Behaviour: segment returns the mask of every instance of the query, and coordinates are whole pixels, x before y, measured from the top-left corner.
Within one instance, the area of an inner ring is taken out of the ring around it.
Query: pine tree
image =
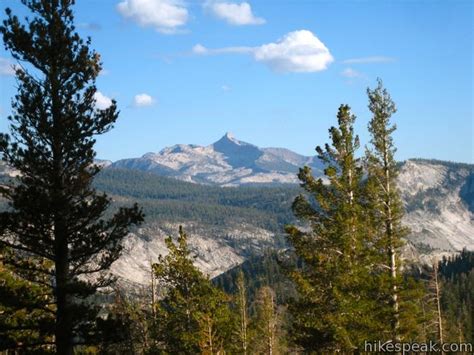
[[[169,253],[166,257],[160,256],[158,262],[153,265],[158,284],[163,289],[164,295],[158,302],[155,329],[155,340],[163,345],[160,350],[170,353],[199,353],[214,354],[231,345],[231,335],[235,331],[229,307],[229,299],[227,295],[215,287],[206,276],[193,265],[193,259],[187,244],[187,236],[180,226],[179,236],[175,245],[171,237],[165,240]]]
[[[400,323],[399,333],[402,341],[411,342],[419,342],[425,339],[424,327],[425,317],[423,310],[423,304],[426,293],[426,287],[421,280],[418,279],[415,271],[416,265],[404,265],[404,272],[399,281]],[[389,340],[392,339],[391,325],[389,321],[393,314],[390,302],[385,302],[388,306],[389,312],[384,313],[389,317],[383,318],[389,327],[385,330]],[[386,301],[388,293],[383,291],[385,286],[381,284],[381,294],[384,295]],[[385,284],[390,287],[390,282]]]
[[[101,330],[104,334],[104,340],[100,344],[98,351],[101,354],[146,354],[151,352],[157,347],[151,336],[151,329],[154,319],[146,298],[141,295],[131,295],[129,290],[127,291],[116,289],[114,292],[114,301],[108,305],[108,317],[104,325]]]
[[[374,316],[376,305],[370,293],[373,289],[370,277],[370,270],[372,242],[370,229],[366,228],[366,218],[364,210],[364,197],[362,193],[362,166],[355,154],[359,146],[359,138],[354,133],[353,127],[355,119],[348,105],[341,105],[338,112],[338,127],[330,127],[331,145],[326,144],[325,148],[317,147],[318,156],[325,164],[325,180],[313,178],[310,168],[306,167],[300,170],[299,176],[302,186],[311,198],[301,195],[296,198],[293,204],[293,211],[297,217],[307,224],[308,229],[300,229],[294,226],[287,227],[289,240],[302,264],[301,268],[294,271],[292,275],[299,293],[299,298],[289,307],[294,319],[293,329],[294,341],[308,351],[321,350],[349,350],[357,348],[363,339],[368,339],[378,324]]]
[[[278,329],[280,321],[278,317],[274,291],[269,286],[264,286],[257,291],[256,308],[255,314],[252,320],[252,330],[253,334],[252,341],[252,353],[273,355],[278,353]]]
[[[236,300],[237,308],[239,315],[239,320],[240,326],[238,331],[238,335],[240,342],[240,349],[243,354],[246,355],[248,350],[248,345],[249,341],[248,334],[248,314],[247,307],[248,309],[247,300],[247,290],[244,275],[242,271],[240,271],[237,277],[237,291]]]
[[[418,279],[424,283],[424,292],[422,296],[421,308],[422,318],[422,336],[421,340],[424,342],[432,341],[439,342],[439,339],[443,338],[444,328],[444,324],[441,306],[441,293],[442,295],[441,279],[438,267],[439,264],[435,257],[432,265],[420,265],[419,275],[416,275]]]
[[[444,319],[443,340],[447,342],[474,342],[474,252],[463,250],[460,254],[447,258],[443,258],[439,265],[440,282],[442,283],[441,292],[441,311]]]
[[[438,263],[436,260],[433,264],[433,276],[431,286],[433,293],[435,302],[436,310],[436,320],[438,340],[439,344],[444,344],[443,329],[443,320],[441,306],[441,283],[439,277],[438,267]]]
[[[2,257],[0,260],[0,351],[15,348],[26,349],[30,352],[41,352],[46,353],[50,350],[53,343],[54,315],[53,317],[54,307],[50,290],[43,285],[34,284],[26,280],[20,275],[9,265],[6,265],[1,262],[12,252],[5,249],[0,254]],[[29,263],[34,263],[31,259]],[[21,273],[22,270],[17,270]]]
[[[99,194],[90,186],[99,169],[94,163],[94,137],[111,129],[118,116],[116,102],[103,111],[95,108],[95,80],[101,69],[98,53],[90,50],[90,39],[84,42],[75,31],[72,7],[74,0],[21,0],[34,16],[22,23],[10,9],[6,10],[7,17],[0,29],[5,47],[20,64],[16,72],[19,91],[12,102],[12,114],[9,118],[11,135],[2,134],[0,138],[0,151],[5,162],[20,174],[17,180],[0,191],[9,202],[10,209],[0,214],[1,244],[15,251],[5,262],[22,271],[22,276],[28,282],[50,288],[54,297],[55,337],[56,351],[61,354],[72,354],[74,342],[87,342],[87,336],[91,336],[91,320],[95,318],[98,310],[86,300],[100,288],[110,284],[111,279],[103,274],[119,256],[122,249],[121,241],[128,234],[129,226],[142,222],[143,216],[138,207],[122,208],[110,219],[104,219],[104,213],[110,205],[110,199],[104,194]]]
[[[391,308],[388,321],[390,325],[391,340],[397,342],[401,341],[403,335],[400,327],[401,309],[400,288],[403,288],[405,293],[410,294],[410,287],[418,288],[417,284],[402,277],[401,272],[400,248],[403,244],[403,239],[408,233],[407,229],[402,226],[403,206],[396,182],[398,171],[398,166],[394,156],[396,151],[392,135],[396,129],[396,125],[391,123],[391,117],[397,110],[395,104],[379,78],[377,87],[373,90],[367,89],[369,101],[369,109],[373,113],[368,127],[371,137],[371,149],[367,149],[366,156],[368,176],[367,193],[369,208],[371,215],[371,221],[377,234],[377,244],[384,256],[383,264],[388,271],[386,277],[388,287],[385,292]],[[403,317],[411,315],[407,313]],[[408,332],[407,328],[403,332]],[[409,313],[413,314],[412,309]]]

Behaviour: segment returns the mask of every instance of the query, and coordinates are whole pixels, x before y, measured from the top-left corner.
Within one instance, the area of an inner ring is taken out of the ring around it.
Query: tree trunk
[[[434,264],[435,288],[436,295],[437,309],[437,314],[438,334],[438,338],[441,345],[444,341],[443,336],[443,330],[442,319],[440,297],[440,286],[438,276],[438,269],[436,261]]]
[[[391,191],[391,180],[389,163],[387,150],[385,147],[384,158],[385,186],[386,196],[385,204],[386,222],[386,235],[389,243],[390,275],[392,284],[391,289],[391,298],[393,317],[391,322],[392,334],[395,342],[400,342],[401,340],[399,332],[399,303],[398,298],[397,275],[397,267],[396,252],[394,243],[393,226],[393,218],[391,202],[392,202]]]
[[[57,306],[55,335],[56,349],[57,353],[63,355],[73,355],[73,341],[72,337],[73,329],[73,319],[71,311],[71,305],[72,301],[68,287],[69,279],[69,257],[68,232],[66,222],[63,215],[67,213],[67,208],[68,204],[62,194],[64,189],[63,176],[62,154],[58,138],[53,144],[53,162],[56,174],[53,195],[53,199],[56,209],[54,213],[54,230],[55,258],[56,306]]]
[[[56,282],[56,302],[57,310],[55,335],[56,349],[57,353],[63,355],[73,355],[72,334],[72,316],[70,306],[70,302],[67,288],[68,278],[68,270],[69,266],[67,260],[67,244],[62,241],[59,241],[60,247],[63,251],[58,253],[58,256],[55,264],[56,270],[55,280]]]
[[[52,81],[51,79],[53,128],[54,132],[52,144],[54,173],[53,202],[55,204],[54,219],[55,266],[56,298],[56,304],[57,308],[55,336],[56,348],[57,353],[63,355],[73,355],[73,322],[71,310],[71,301],[68,287],[69,277],[69,258],[68,231],[66,222],[64,218],[68,211],[68,203],[63,195],[65,183],[64,180],[63,151],[61,143],[62,126],[61,121],[59,91],[59,86],[55,68],[52,71]]]
[[[248,346],[247,333],[248,322],[247,317],[247,312],[246,307],[247,309],[246,294],[245,283],[242,275],[239,279],[238,286],[238,294],[239,298],[241,325],[240,333],[242,349],[244,355],[246,355]]]
[[[273,355],[274,351],[275,328],[275,322],[274,305],[274,301],[272,292],[269,292],[270,300],[271,311],[269,319],[268,328],[269,336],[268,341],[268,345],[269,355]]]
[[[67,225],[64,216],[66,216],[68,211],[68,205],[67,200],[64,195],[65,188],[64,173],[64,165],[63,136],[64,132],[63,125],[63,118],[61,112],[62,103],[60,91],[61,86],[59,73],[60,69],[56,67],[55,57],[51,52],[51,67],[48,75],[50,83],[51,111],[53,124],[51,136],[51,143],[53,170],[52,202],[54,207],[54,222],[53,226],[54,240],[55,276],[56,307],[57,305],[56,318],[55,340],[57,353],[63,355],[73,355],[72,334],[73,322],[70,304],[70,297],[68,288],[69,274],[69,253]],[[58,0],[52,0],[52,9],[57,9],[58,5]],[[54,30],[52,24],[48,29]],[[54,38],[54,33],[50,35]]]
[[[153,263],[151,262],[150,261],[151,279],[151,307],[153,320],[156,321],[156,294],[155,277],[153,269]]]
[[[209,315],[207,320],[208,326],[208,344],[210,352],[211,355],[214,354],[213,343],[213,334],[212,323],[210,317]]]

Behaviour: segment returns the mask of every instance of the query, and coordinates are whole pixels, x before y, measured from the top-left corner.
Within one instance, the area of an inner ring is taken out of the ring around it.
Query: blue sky
[[[342,103],[349,104],[358,118],[356,127],[363,144],[367,142],[366,126],[370,117],[367,108],[366,87],[376,85],[376,77],[381,77],[398,106],[398,113],[392,118],[398,125],[396,140],[399,160],[418,157],[467,162],[474,162],[473,129],[473,5],[471,1],[381,1],[235,0],[187,1],[165,0],[79,0],[75,7],[76,21],[80,34],[92,36],[92,45],[101,55],[105,68],[97,83],[100,94],[98,104],[107,105],[107,98],[115,98],[122,113],[114,129],[97,140],[98,157],[112,160],[137,156],[178,143],[211,144],[229,130],[239,139],[265,147],[272,146],[285,147],[306,155],[313,155],[315,146],[328,140],[327,129],[336,122],[337,107]],[[11,97],[15,94],[15,81],[9,69],[11,56],[2,49],[0,53],[0,130],[5,132]],[[18,0],[1,0],[2,7],[10,6],[18,15],[26,14]]]

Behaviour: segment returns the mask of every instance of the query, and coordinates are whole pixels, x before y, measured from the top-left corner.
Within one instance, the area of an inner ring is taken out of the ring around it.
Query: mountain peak
[[[148,153],[140,158],[123,160],[114,163],[113,167],[148,171],[160,175],[173,177],[192,182],[225,186],[234,186],[242,184],[263,184],[286,183],[298,183],[296,175],[300,167],[306,165],[311,166],[314,171],[320,172],[321,168],[318,162],[309,157],[301,156],[285,149],[269,148],[262,148],[238,139],[230,132],[226,132],[219,140],[212,144],[204,146],[180,144],[164,148],[158,153]]]
[[[226,132],[218,141],[213,144],[214,147],[229,146],[233,146],[252,145],[239,140],[230,132]]]
[[[235,138],[234,134],[230,132],[226,132],[218,142],[232,142],[232,143],[240,145],[241,142],[237,139]]]
[[[232,132],[226,132],[224,136],[222,137],[225,138],[226,138],[230,140],[235,140],[235,137]]]

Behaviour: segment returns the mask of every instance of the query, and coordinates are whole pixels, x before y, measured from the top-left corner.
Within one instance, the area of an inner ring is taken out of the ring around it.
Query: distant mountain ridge
[[[234,186],[250,184],[268,184],[297,183],[297,173],[299,168],[305,165],[310,166],[316,173],[321,172],[322,166],[321,162],[315,157],[304,156],[283,148],[260,148],[252,144],[238,140],[231,133],[227,133],[216,142],[207,146],[202,146],[190,144],[178,144],[164,149],[157,153],[147,153],[139,158],[125,159],[119,160],[109,165],[110,168],[129,169],[151,172],[163,176],[171,177],[190,182],[223,186]]]
[[[405,206],[406,212],[403,222],[410,230],[405,256],[410,259],[422,259],[426,262],[431,263],[430,259],[435,255],[449,254],[464,249],[474,250],[474,165],[421,159],[413,159],[401,163],[398,183]],[[305,165],[310,166],[316,176],[322,176],[323,164],[315,157],[303,156],[283,148],[261,148],[239,140],[227,133],[218,141],[208,146],[188,145],[181,144],[166,148],[158,153],[148,153],[140,158],[120,160],[110,165],[110,167],[143,171],[195,183],[222,186],[263,185],[288,183],[298,184],[297,174],[298,169]]]
[[[293,222],[291,207],[294,197],[302,191],[298,185],[224,187],[202,184],[189,183],[138,170],[104,169],[96,180],[97,189],[108,193],[121,203],[127,202],[137,202],[145,208],[146,224],[127,239],[127,251],[113,269],[114,273],[130,281],[147,280],[147,263],[166,251],[163,240],[166,235],[175,235],[179,224],[183,225],[191,237],[190,244],[198,266],[209,275],[215,276],[241,263],[253,255],[261,255],[268,248],[280,248],[285,245],[284,224]],[[410,260],[429,264],[445,255],[450,255],[463,249],[474,250],[474,165],[429,160],[415,159],[401,163],[398,183],[406,212],[402,223],[410,229],[403,251],[403,257]]]
[[[303,156],[283,148],[261,148],[238,140],[228,133],[215,143],[207,146],[179,144],[164,149],[158,153],[148,153],[139,158],[120,160],[114,163],[107,161],[95,161],[105,169],[96,177],[94,184],[98,190],[108,193],[117,205],[139,203],[146,212],[146,223],[126,238],[124,255],[113,265],[112,272],[128,283],[147,285],[150,263],[167,250],[163,239],[168,235],[175,235],[181,224],[189,234],[190,246],[199,268],[211,276],[216,276],[254,256],[260,255],[267,249],[285,247],[284,225],[293,221],[291,206],[295,196],[301,192],[296,174],[299,168],[305,165],[311,166],[315,175],[322,175],[322,165],[317,159]],[[474,165],[422,159],[415,159],[401,162],[398,183],[406,213],[403,222],[410,230],[403,253],[404,258],[431,264],[435,258],[458,252],[464,248],[474,251]],[[0,163],[0,180],[7,179],[19,173]]]

